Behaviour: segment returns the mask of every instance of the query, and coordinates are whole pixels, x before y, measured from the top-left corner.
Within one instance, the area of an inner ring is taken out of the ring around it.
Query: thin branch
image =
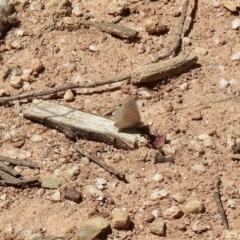
[[[2,156],[0,156],[0,161],[11,163],[11,164],[16,165],[24,166],[32,168],[37,168],[38,166],[38,164],[34,162],[28,162],[23,160],[13,159],[8,157]]]
[[[153,59],[148,62],[147,63],[147,64],[159,62],[158,61],[165,58],[169,56],[177,50],[177,49],[180,45],[182,33],[187,11],[189,3],[189,0],[184,0],[182,11],[178,26],[178,29],[173,46],[166,52],[158,55],[153,58]]]
[[[97,28],[101,30],[102,31],[106,32],[110,34],[115,35],[122,38],[135,38],[138,34],[138,32],[134,30],[124,26],[118,24],[110,23],[104,23],[89,21],[80,20],[79,23],[86,26],[92,26]]]
[[[71,83],[60,87],[33,92],[29,92],[14,96],[0,98],[0,104],[2,104],[11,101],[19,100],[27,98],[34,98],[47,95],[54,94],[58,92],[65,91],[69,89],[79,88],[90,87],[88,88],[93,88],[99,86],[105,85],[106,84],[110,84],[123,81],[124,80],[130,80],[131,76],[132,75],[125,75],[127,76],[123,76],[99,82],[95,82],[75,83]]]
[[[119,179],[124,181],[125,180],[126,180],[125,176],[126,175],[121,172],[117,170],[103,162],[99,160],[91,155],[86,151],[78,145],[75,145],[76,150],[84,156],[88,158],[92,161],[96,163],[98,165],[103,168],[107,171],[115,176]]]
[[[218,175],[215,179],[214,184],[214,193],[213,195],[215,200],[217,204],[217,206],[221,216],[223,225],[225,229],[229,230],[228,222],[224,211],[222,203],[220,197],[219,189],[220,181],[221,181],[219,176]]]

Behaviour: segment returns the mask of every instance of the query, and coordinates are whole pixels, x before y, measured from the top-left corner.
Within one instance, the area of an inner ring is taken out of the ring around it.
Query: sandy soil
[[[32,159],[40,165],[40,170],[32,170],[22,167],[16,167],[24,176],[35,176],[41,179],[52,176],[62,178],[63,186],[60,191],[67,187],[72,187],[83,193],[83,201],[78,204],[62,198],[58,201],[53,201],[52,196],[57,190],[36,188],[20,189],[0,187],[0,230],[2,239],[28,239],[30,234],[42,232],[44,236],[68,236],[68,232],[77,227],[91,216],[99,215],[111,221],[113,208],[127,209],[134,225],[132,229],[119,231],[114,229],[108,239],[156,239],[160,237],[150,233],[147,218],[155,209],[161,217],[164,211],[172,206],[183,207],[190,199],[198,199],[204,203],[206,210],[203,214],[186,214],[178,219],[164,218],[167,228],[164,239],[220,239],[224,230],[216,204],[213,197],[213,183],[216,175],[220,175],[222,180],[221,195],[231,231],[240,231],[240,213],[239,162],[232,160],[232,145],[240,135],[232,131],[232,126],[239,126],[239,103],[240,61],[231,61],[232,55],[240,50],[239,30],[232,29],[232,21],[239,17],[222,7],[215,7],[212,1],[190,1],[184,29],[184,41],[180,53],[198,55],[198,65],[186,73],[155,84],[136,86],[132,86],[125,83],[117,90],[100,92],[101,88],[86,94],[87,89],[77,89],[75,101],[67,103],[63,98],[63,94],[59,93],[56,98],[44,97],[51,101],[84,111],[100,115],[125,97],[130,95],[137,99],[143,121],[150,124],[151,131],[158,134],[168,133],[169,142],[164,148],[167,155],[175,158],[175,163],[154,164],[154,155],[157,151],[146,147],[134,150],[123,150],[101,143],[80,139],[81,145],[94,155],[102,159],[127,175],[128,184],[120,181],[93,163],[87,161],[76,153],[73,143],[63,134],[37,123],[24,119],[21,112],[32,102],[26,100],[16,101],[7,106],[0,106],[0,122],[1,136],[0,145],[1,155],[12,157],[21,153],[26,160]],[[145,63],[158,51],[164,52],[172,46],[179,19],[178,13],[181,9],[181,0],[161,1],[141,1],[131,0],[129,4],[129,13],[120,19],[119,23],[139,31],[139,40],[129,41],[114,37],[93,28],[81,28],[75,31],[61,30],[44,31],[42,35],[38,36],[39,31],[49,23],[50,18],[43,15],[44,10],[32,11],[29,4],[25,6],[17,5],[17,17],[21,24],[7,33],[0,46],[1,63],[0,76],[4,75],[8,68],[19,65],[23,69],[30,68],[32,59],[39,58],[44,66],[44,71],[31,77],[31,81],[17,90],[9,84],[9,78],[0,81],[0,88],[5,90],[9,96],[29,91],[40,90],[76,81],[77,76],[84,80],[99,81],[129,74]],[[106,13],[107,0],[80,1],[82,16],[71,18],[94,19],[98,21],[113,22],[117,18]],[[150,35],[145,31],[144,20],[153,15],[157,15],[170,30],[161,36]],[[102,190],[105,196],[105,202],[98,201],[83,190],[85,186],[96,183],[97,178],[107,179],[106,187]],[[191,227],[197,220],[210,229],[200,234],[195,233]],[[155,189],[166,190],[168,195],[162,199],[153,200],[150,195]],[[80,174],[74,178],[69,177],[69,169],[80,166]],[[196,164],[202,164],[205,169],[205,173],[199,174],[191,168]],[[206,133],[213,142],[208,146],[198,137]],[[14,38],[19,38],[22,47],[17,49],[10,46]],[[157,172],[163,176],[163,181],[158,183],[152,179]],[[177,193],[183,198],[182,202],[175,201],[173,196]],[[33,135],[41,135],[42,141],[32,141]],[[16,29],[24,30],[23,36],[16,36]],[[88,49],[91,44],[99,50],[95,53]],[[5,138],[8,134],[12,135],[11,140]]]

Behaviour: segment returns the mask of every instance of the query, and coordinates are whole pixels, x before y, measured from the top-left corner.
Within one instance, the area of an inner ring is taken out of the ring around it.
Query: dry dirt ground
[[[166,155],[175,158],[175,163],[164,163],[154,164],[154,154],[158,151],[144,147],[133,150],[122,150],[102,143],[79,139],[80,144],[94,155],[126,174],[129,184],[120,181],[96,165],[77,155],[74,145],[65,135],[43,125],[23,118],[22,111],[30,105],[31,100],[22,100],[0,107],[0,122],[1,136],[0,143],[1,155],[36,161],[40,166],[39,171],[21,167],[15,168],[27,177],[35,176],[42,180],[48,177],[59,177],[62,181],[60,192],[67,187],[73,187],[84,195],[80,204],[61,198],[55,202],[52,197],[57,190],[38,188],[16,189],[12,187],[0,187],[0,225],[1,239],[28,239],[32,233],[41,233],[45,236],[66,236],[83,222],[93,216],[101,216],[111,222],[112,212],[115,208],[127,210],[134,225],[129,230],[113,230],[107,239],[157,239],[161,237],[150,233],[148,221],[152,214],[163,217],[167,228],[163,239],[224,239],[224,230],[219,212],[213,197],[213,185],[216,174],[220,176],[222,181],[220,191],[223,204],[231,231],[240,231],[240,173],[239,162],[232,159],[232,146],[240,139],[239,122],[240,113],[239,106],[240,61],[232,61],[231,56],[240,50],[240,31],[232,29],[232,21],[239,16],[220,6],[215,7],[216,1],[190,1],[184,28],[185,39],[179,54],[192,54],[198,56],[198,65],[185,73],[154,84],[134,86],[123,82],[120,88],[111,90],[107,88],[83,89],[75,89],[77,94],[73,102],[64,101],[62,92],[53,98],[47,95],[44,99],[90,113],[100,115],[126,97],[130,95],[137,99],[143,121],[149,124],[153,133],[168,133],[169,142],[164,147]],[[9,30],[0,46],[1,61],[0,76],[2,77],[8,69],[17,65],[24,69],[30,67],[32,59],[39,58],[44,66],[44,71],[31,77],[31,81],[24,83],[23,87],[16,89],[9,84],[9,78],[0,81],[0,88],[5,90],[8,95],[15,95],[23,92],[40,90],[73,82],[77,79],[88,81],[100,81],[131,73],[150,59],[155,53],[167,51],[173,45],[181,8],[182,0],[147,1],[132,0],[128,2],[129,12],[120,19],[118,23],[139,31],[139,38],[134,41],[123,40],[93,28],[82,27],[74,31],[47,29],[38,35],[42,28],[49,24],[50,18],[43,14],[44,10],[32,11],[28,2],[25,6],[16,5],[17,15],[20,25]],[[79,17],[72,15],[74,19],[93,19],[98,21],[113,22],[118,18],[106,13],[107,0],[79,1],[82,13]],[[164,217],[164,211],[173,206],[183,207],[191,199],[197,199],[205,204],[205,213],[195,214],[185,214],[178,219]],[[150,35],[145,31],[144,20],[156,14],[169,29],[167,33],[160,35]],[[107,182],[103,191],[106,200],[100,202],[84,190],[87,185],[95,184],[97,178],[104,178]],[[155,189],[167,191],[167,195],[161,199],[152,199],[151,195]],[[207,229],[201,233],[194,232],[192,227],[197,221]],[[20,39],[21,48],[11,47],[12,39]],[[80,167],[80,174],[72,178],[69,170]],[[162,174],[163,181],[157,182],[152,179],[156,173]],[[192,167],[198,164],[206,170],[201,174]],[[16,36],[18,28],[24,31],[23,36]],[[33,135],[39,135],[43,138],[38,141],[34,140]],[[97,49],[96,53],[88,49],[90,45]],[[42,1],[44,6],[47,1]]]

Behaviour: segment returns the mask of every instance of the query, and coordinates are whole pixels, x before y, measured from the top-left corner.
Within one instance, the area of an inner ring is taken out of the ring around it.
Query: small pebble
[[[61,199],[61,194],[59,190],[55,191],[55,192],[51,197],[51,199],[55,202],[59,202]]]
[[[4,89],[0,89],[0,97],[2,97],[6,96],[6,90]]]
[[[197,221],[193,223],[191,227],[194,232],[199,234],[204,232],[210,229],[208,228],[210,227],[201,224],[200,221]]]
[[[82,194],[74,189],[72,188],[68,188],[70,189],[66,189],[64,192],[64,197],[69,200],[74,202],[79,203],[82,201]]]
[[[98,189],[97,188],[95,185],[87,185],[86,187],[86,191],[91,195],[97,199],[95,200],[102,201],[103,201],[105,196],[104,195],[102,191]]]
[[[26,73],[22,75],[21,76],[20,78],[25,82],[31,82],[32,79],[31,78],[29,73]],[[24,82],[24,84],[25,84],[25,83]]]
[[[64,99],[66,102],[70,102],[74,101],[75,98],[73,92],[71,90],[67,90],[64,95]]]
[[[130,218],[127,211],[123,211],[115,210],[113,213],[112,226],[117,229],[127,229],[129,228],[131,223]]]
[[[44,7],[43,4],[39,1],[38,0],[36,1],[31,2],[30,7],[29,5],[30,10],[34,11],[38,11],[43,10]]]
[[[202,141],[204,146],[207,147],[214,149],[215,149],[216,146],[214,142],[212,137],[206,134],[202,134],[198,136],[198,139]]]
[[[199,55],[204,56],[208,54],[208,52],[206,48],[202,47],[196,47],[195,50],[194,50],[197,55]]]
[[[167,29],[166,25],[161,24],[160,20],[159,20],[158,16],[152,16],[146,19],[144,24],[145,26],[146,31],[150,34],[159,34],[157,33],[165,32]]]
[[[7,195],[5,194],[4,194],[0,196],[0,198],[3,202],[4,201],[7,199]]]
[[[188,201],[184,207],[184,211],[187,213],[195,213],[195,214],[199,213],[203,213],[205,210],[205,206],[201,201],[197,200],[191,200],[189,201]]]
[[[72,11],[71,2],[68,0],[50,0],[46,2],[44,6],[44,12],[43,12],[45,16],[50,16],[54,14],[54,16],[59,17],[65,16],[69,16],[70,15]]]
[[[164,236],[165,234],[166,227],[163,218],[158,218],[152,222],[149,226],[149,228],[151,232],[152,233],[160,236]]]
[[[236,30],[240,28],[240,18],[236,18],[238,19],[234,19],[232,22],[232,29]]]
[[[22,81],[21,77],[17,76],[11,76],[9,83],[12,87],[18,89],[22,87],[23,85],[23,79]]]
[[[151,212],[151,213],[154,217],[155,218],[159,217],[158,216],[158,210],[156,209]]]
[[[89,49],[91,52],[95,52],[99,51],[99,47],[95,45],[91,45],[90,44]]]
[[[188,84],[186,83],[182,83],[184,84],[179,85],[179,88],[183,91],[187,90],[188,88]]]
[[[18,29],[15,31],[15,35],[18,37],[22,37],[24,34],[25,33],[23,29]]]
[[[18,39],[13,39],[10,43],[10,45],[12,48],[19,49],[22,47],[21,40],[17,38]]]
[[[212,0],[212,3],[213,7],[218,8],[222,5],[221,4],[220,0]]]
[[[183,203],[185,199],[184,198],[181,194],[177,193],[173,195],[172,196],[173,200],[174,200],[179,203]]]
[[[67,171],[67,175],[73,180],[80,174],[81,170],[80,171],[80,166],[79,165],[75,165],[73,166],[69,169]]]
[[[238,138],[240,138],[240,125],[237,125],[233,126],[229,126],[227,132],[228,130],[228,132],[232,138],[236,140]]]
[[[182,40],[184,46],[190,46],[191,45],[191,41],[188,37],[184,37]]]
[[[43,140],[41,135],[34,135],[31,137],[31,141],[37,143],[38,142],[42,142],[42,140]]]
[[[231,58],[232,61],[239,61],[240,59],[240,51],[239,51],[235,53],[234,53],[232,57]]]
[[[102,190],[104,188],[104,184],[105,186],[107,182],[104,178],[100,178],[96,179],[96,185],[98,189]]]
[[[116,15],[121,15],[123,14],[125,9],[127,6],[127,1],[125,0],[110,0],[107,6],[107,10],[106,8],[108,14],[111,15],[118,16]]]
[[[202,153],[204,152],[202,147],[201,146],[198,142],[194,140],[190,140],[188,146],[188,148],[189,150],[197,152]]]
[[[151,194],[151,199],[155,200],[158,199],[162,199],[168,195],[167,191],[165,190],[161,190],[155,189]]]
[[[176,148],[175,147],[170,145],[171,144],[165,144],[162,148],[165,154],[168,155],[174,155],[176,152]]]
[[[163,174],[158,173],[154,174],[153,179],[153,180],[158,183],[163,181],[164,179],[162,175]]]
[[[31,67],[30,67],[32,72],[37,72],[38,73],[43,69],[43,65],[40,59],[38,58],[34,58],[36,59],[32,59],[31,63]]]
[[[236,201],[233,199],[229,199],[226,204],[226,206],[231,208],[235,209],[236,205]]]
[[[72,7],[72,13],[76,16],[78,17],[82,15],[83,13],[80,9],[79,4],[73,4]]]
[[[221,88],[226,88],[228,85],[228,81],[223,78],[220,78],[218,84],[220,89]]]
[[[200,175],[204,173],[205,171],[206,173],[206,170],[203,164],[201,163],[199,164],[195,164],[192,166],[192,170],[198,174]]]

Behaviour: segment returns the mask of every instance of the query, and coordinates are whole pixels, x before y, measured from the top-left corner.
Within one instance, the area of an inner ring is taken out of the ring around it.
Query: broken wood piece
[[[239,162],[240,158],[240,154],[233,154],[231,158],[234,160],[238,160]]]
[[[80,20],[80,24],[82,24],[86,26],[91,26],[99,28],[100,30],[116,36],[123,38],[135,38],[138,34],[138,32],[132,29],[118,24],[110,23],[105,23],[89,21]]]
[[[220,196],[219,189],[220,181],[221,181],[219,176],[216,176],[216,177],[214,181],[214,191],[213,195],[215,200],[217,204],[218,209],[221,216],[223,225],[225,229],[229,230],[229,228],[227,220],[223,207],[222,202]]]
[[[47,126],[52,127],[64,133],[69,136],[82,137],[90,140],[99,141],[114,145],[121,148],[127,148],[131,149],[140,147],[141,146],[146,146],[148,142],[147,138],[143,136],[136,131],[123,132],[119,132],[117,128],[114,127],[114,121],[98,116],[80,111],[61,105],[48,101],[39,100],[35,99],[31,105],[25,110],[23,112],[24,117],[44,124]]]
[[[121,172],[117,170],[103,162],[96,158],[91,155],[86,151],[78,145],[76,145],[76,150],[84,156],[88,158],[95,163],[103,168],[108,172],[112,174],[118,178],[119,179],[124,181],[126,180],[125,176],[126,175]]]
[[[8,166],[1,162],[0,163],[0,170],[1,170],[15,177],[20,177],[21,175],[21,174]]]
[[[21,179],[14,177],[7,173],[1,170],[0,171],[0,178],[3,180],[0,180],[0,186],[8,187],[9,186],[20,188],[35,187],[39,186],[40,184],[39,180],[37,178],[25,179]]]
[[[162,61],[158,63],[149,64],[141,67],[136,71],[132,74],[131,82],[135,85],[142,83],[151,82],[162,80],[167,78],[173,75],[176,75],[187,71],[193,67],[197,60],[196,56],[180,56],[164,61]]]
[[[34,162],[30,162],[22,160],[14,159],[8,157],[2,156],[0,156],[0,161],[5,162],[12,163],[10,164],[24,166],[32,168],[37,168],[38,166],[38,164]]]

